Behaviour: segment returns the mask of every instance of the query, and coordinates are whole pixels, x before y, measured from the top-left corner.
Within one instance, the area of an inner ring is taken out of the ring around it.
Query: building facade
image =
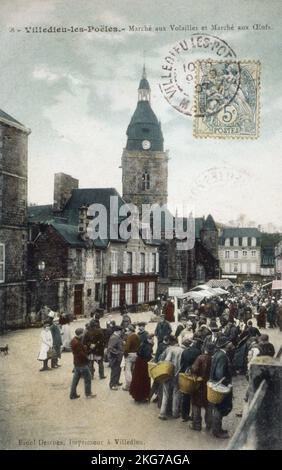
[[[248,278],[259,279],[261,272],[261,232],[256,228],[224,228],[221,234],[219,244],[219,257],[221,270],[223,275],[236,275],[238,280]]]
[[[262,232],[256,228],[224,228],[221,233],[219,247],[219,257],[222,274],[226,276],[230,275],[237,276],[238,281],[248,279],[261,281],[263,282],[275,277],[275,247],[282,236],[276,233],[270,234]]]
[[[28,149],[28,137],[30,130],[0,109],[0,329],[4,330],[8,328],[20,327],[24,325],[26,313],[26,282],[27,260],[27,238],[28,234],[27,221],[27,171]]]
[[[29,208],[30,238],[29,249],[28,310],[37,312],[44,304],[59,312],[68,312],[74,316],[89,316],[97,307],[109,310],[118,309],[125,303],[133,309],[138,305],[155,301],[157,293],[158,263],[158,246],[150,242],[145,243],[142,239],[130,239],[115,238],[111,236],[108,217],[105,237],[94,240],[91,236],[91,207],[94,203],[103,206],[109,215],[111,206],[111,198],[115,199],[119,207],[125,203],[114,188],[78,189],[78,181],[70,176],[63,173],[55,175],[54,204],[46,206],[33,206]],[[59,208],[57,203],[64,200],[64,205]]]

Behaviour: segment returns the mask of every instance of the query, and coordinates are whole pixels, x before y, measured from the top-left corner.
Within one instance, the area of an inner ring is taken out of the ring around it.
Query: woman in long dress
[[[43,361],[43,365],[40,371],[45,371],[50,369],[50,367],[48,367],[48,360],[52,358],[47,356],[49,351],[53,346],[53,340],[52,335],[50,329],[50,323],[46,320],[43,324],[43,330],[41,331],[40,338],[41,342],[40,347],[38,358],[39,361]]]
[[[154,335],[149,335],[144,341],[141,345],[137,353],[137,357],[133,371],[131,384],[129,392],[136,402],[148,402],[150,397],[150,378],[148,372],[148,363],[151,359],[152,355],[154,340]]]

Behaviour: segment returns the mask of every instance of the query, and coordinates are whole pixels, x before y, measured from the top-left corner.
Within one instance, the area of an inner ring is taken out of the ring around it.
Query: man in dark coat
[[[138,333],[137,333],[140,339],[140,342],[141,344],[148,338],[149,334],[145,329],[146,323],[147,322],[140,322],[136,325],[138,325]]]
[[[266,305],[264,302],[259,309],[259,313],[256,318],[257,320],[257,324],[258,328],[266,328],[266,320],[267,312]]]
[[[83,339],[83,343],[87,346],[89,357],[89,365],[91,373],[93,380],[95,370],[94,365],[94,361],[98,361],[99,375],[100,379],[106,378],[104,374],[104,366],[103,362],[104,352],[104,335],[103,331],[100,327],[99,319],[91,319],[89,326],[86,331]]]
[[[201,350],[198,340],[193,340],[185,339],[182,344],[186,348],[183,352],[181,357],[180,370],[183,373],[190,369],[198,356],[201,354]],[[182,394],[181,414],[183,422],[189,421],[190,410],[190,406],[191,396],[188,394]]]
[[[257,337],[261,336],[259,329],[253,326],[253,323],[250,319],[247,323],[247,326],[246,330],[248,334],[248,337]]]
[[[82,343],[82,339],[84,332],[83,328],[79,328],[75,330],[75,336],[71,342],[71,347],[73,354],[74,364],[73,377],[70,394],[70,399],[75,399],[80,397],[77,393],[76,389],[79,381],[82,376],[84,380],[85,390],[85,394],[87,398],[92,398],[96,396],[91,393],[91,375],[90,370],[88,364],[88,360],[87,347]]]
[[[225,336],[221,336],[218,341],[218,345],[219,349],[213,356],[211,366],[210,381],[216,383],[220,382],[227,387],[232,381],[232,372],[230,362],[227,353],[228,347],[230,343],[229,339]],[[228,415],[232,409],[232,392],[230,391],[225,397],[221,403],[217,405],[213,405],[212,426],[212,431],[214,436],[218,438],[229,438],[228,432],[222,429],[222,421],[223,417]]]
[[[192,396],[193,424],[189,427],[193,430],[197,431],[201,431],[202,425],[201,408],[205,408],[205,417],[206,429],[209,430],[211,429],[212,416],[212,405],[208,402],[207,397],[207,383],[209,379],[210,375],[212,356],[214,349],[213,344],[207,344],[204,350],[203,354],[199,355],[192,366],[191,371],[192,374],[203,379],[198,390]]]
[[[164,314],[161,314],[160,316],[160,320],[157,325],[155,331],[154,335],[156,336],[158,341],[158,345],[163,342],[164,337],[166,336],[170,336],[172,329],[170,324],[165,318]]]
[[[121,371],[121,364],[123,356],[124,349],[123,348],[123,342],[121,337],[122,333],[122,329],[120,326],[116,326],[114,332],[109,340],[108,347],[108,354],[109,364],[111,371],[110,383],[109,385],[111,390],[118,391],[118,387],[123,384],[119,382]]]
[[[266,334],[264,334],[260,336],[258,343],[258,348],[260,352],[260,356],[267,356],[274,357],[275,353],[275,349],[272,343],[269,342],[269,336]]]

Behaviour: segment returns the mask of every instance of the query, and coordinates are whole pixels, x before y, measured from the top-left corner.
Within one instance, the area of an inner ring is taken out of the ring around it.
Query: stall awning
[[[282,290],[282,280],[275,280],[273,281],[272,282],[272,290]]]

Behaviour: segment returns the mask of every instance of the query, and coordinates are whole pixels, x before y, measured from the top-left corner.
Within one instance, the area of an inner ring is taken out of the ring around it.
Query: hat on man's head
[[[135,326],[131,324],[130,323],[127,327],[127,331],[128,330],[132,332],[135,332]]]
[[[211,331],[218,331],[219,329],[219,328],[215,319],[211,319],[209,325],[209,329],[210,327]]]
[[[222,348],[226,346],[230,342],[229,338],[223,335],[218,338],[217,344],[218,348]]]
[[[210,343],[206,344],[206,345],[204,349],[205,349],[205,350],[208,354],[212,354],[213,353],[215,348],[214,349],[214,344]]]
[[[146,322],[139,322],[136,324],[140,327],[143,327],[141,326],[145,327],[146,326]]]
[[[114,328],[114,332],[118,331],[122,331],[123,329],[121,326],[117,325],[115,325]]]
[[[182,345],[185,347],[189,347],[192,343],[193,342],[192,339],[188,338],[186,338],[182,341]]]
[[[84,329],[82,328],[77,328],[75,331],[75,336],[77,337],[81,337],[83,334],[84,333]]]

